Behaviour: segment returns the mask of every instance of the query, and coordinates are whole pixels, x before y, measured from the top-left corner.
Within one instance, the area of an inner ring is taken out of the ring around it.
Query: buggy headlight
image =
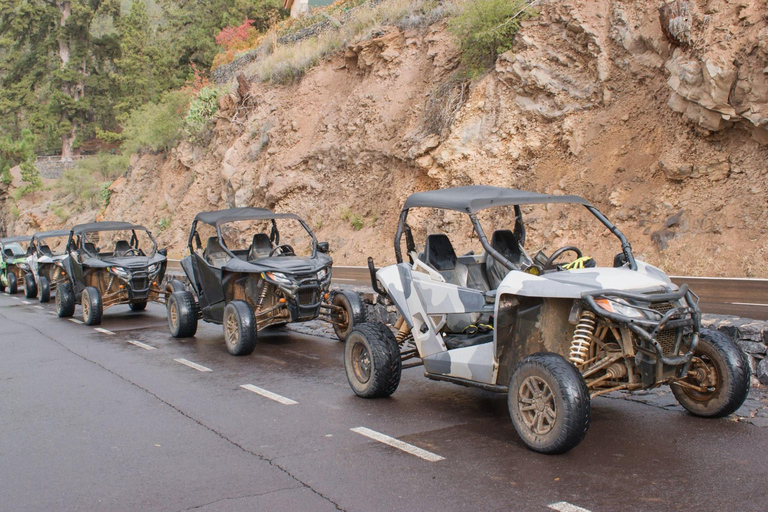
[[[319,270],[317,274],[317,278],[320,282],[321,281],[325,280],[328,274],[328,272],[326,268],[323,268]]]
[[[609,299],[605,298],[595,299],[595,301],[599,306],[608,311],[632,318],[643,319],[647,318],[642,311],[634,307],[625,300],[617,298]]]
[[[282,284],[292,284],[291,280],[284,274],[279,272],[267,272],[266,275],[269,279]]]
[[[159,270],[160,266],[159,262],[155,264],[149,265],[147,269],[148,274],[154,274]]]
[[[131,273],[122,268],[113,266],[107,268],[108,271],[118,276],[119,277],[125,278],[129,278]]]

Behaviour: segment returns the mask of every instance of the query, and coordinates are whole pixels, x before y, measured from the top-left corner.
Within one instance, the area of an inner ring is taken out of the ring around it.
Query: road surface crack
[[[35,326],[21,321],[12,319],[0,312],[0,315],[8,321],[25,326],[32,329],[45,338],[50,340],[77,357],[97,366],[120,379],[139,389],[174,410],[178,413],[214,434],[223,440],[239,449],[245,453],[253,456],[277,469],[306,488],[319,497],[333,505],[338,510],[344,512],[344,510],[333,500],[321,492],[317,490],[281,465],[275,462],[275,460],[250,450],[229,438],[221,432],[205,424],[173,404],[167,401],[148,389],[94,360],[90,359],[84,355],[77,352],[61,342],[43,332]]]
[[[261,493],[248,494],[239,496],[231,497],[226,497],[202,504],[182,509],[177,512],[184,512],[199,509],[207,506],[226,501],[231,501],[255,497],[258,497],[276,493],[288,490],[299,489],[305,488],[302,486],[297,486],[295,487],[287,487],[279,489],[268,491]]]

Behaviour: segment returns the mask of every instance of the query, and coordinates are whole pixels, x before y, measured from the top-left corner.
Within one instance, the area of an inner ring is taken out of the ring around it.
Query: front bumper
[[[639,294],[615,290],[600,290],[592,292],[585,292],[582,297],[587,306],[596,314],[614,322],[624,325],[631,330],[641,342],[637,347],[636,362],[638,366],[643,360],[643,356],[649,357],[655,362],[670,366],[683,367],[679,372],[684,376],[697,347],[701,320],[701,313],[698,306],[699,298],[684,284],[675,292],[652,294]],[[638,309],[652,311],[662,317],[658,320],[636,318],[605,309],[594,300],[603,297],[624,299]],[[666,350],[659,341],[659,337],[670,330],[677,333],[674,351]],[[680,353],[682,347],[681,338],[683,332],[690,332],[690,341],[685,344],[687,348],[686,352]]]

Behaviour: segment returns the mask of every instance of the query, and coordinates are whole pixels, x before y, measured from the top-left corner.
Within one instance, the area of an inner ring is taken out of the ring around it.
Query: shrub
[[[354,230],[358,231],[362,229],[364,225],[363,218],[362,216],[358,214],[359,215],[355,215],[350,219],[350,223]]]
[[[462,4],[457,6],[458,12],[449,22],[449,28],[460,42],[461,57],[469,76],[476,76],[484,72],[493,65],[499,54],[511,49],[515,35],[519,29],[522,20],[533,15],[526,0],[468,0]]]
[[[196,98],[191,101],[184,122],[186,133],[192,141],[197,141],[201,140],[210,128],[212,119],[218,109],[218,100],[222,94],[222,90],[214,87],[204,87],[199,93]]]
[[[102,183],[97,179],[91,170],[77,167],[63,171],[58,183],[62,193],[72,198],[71,204],[77,208],[94,208],[101,199]]]
[[[157,224],[160,232],[162,232],[166,230],[170,227],[171,223],[171,217],[164,217],[159,219]]]
[[[77,161],[76,167],[84,172],[88,171],[100,174],[104,180],[112,181],[126,173],[129,166],[129,155],[111,154],[104,152],[100,152],[95,156],[82,159]]]
[[[166,151],[176,144],[180,138],[185,118],[190,102],[190,95],[182,91],[173,91],[168,93],[157,103],[148,103],[132,111],[124,122],[122,135],[124,139],[122,147],[124,154],[131,154],[143,149],[155,151]]]

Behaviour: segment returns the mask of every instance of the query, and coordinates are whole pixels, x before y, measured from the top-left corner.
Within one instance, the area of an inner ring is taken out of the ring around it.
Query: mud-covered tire
[[[171,279],[166,286],[166,288],[170,290],[172,294],[173,292],[186,291],[186,288],[182,282],[176,279]]]
[[[333,327],[336,334],[340,342],[346,342],[349,335],[356,326],[366,322],[365,307],[360,297],[357,293],[346,290],[335,294],[332,301],[332,305],[343,308],[345,312],[346,322],[339,324],[336,323],[337,319],[335,317]]]
[[[223,320],[225,343],[230,354],[237,356],[242,356],[251,354],[255,348],[257,340],[257,328],[255,316],[252,308],[247,302],[240,300],[234,300],[227,304],[224,311]]]
[[[18,282],[17,277],[14,272],[9,272],[7,276],[8,284],[8,293],[12,295],[16,294],[18,291]]]
[[[48,303],[50,300],[51,289],[49,280],[44,276],[40,276],[39,281],[39,301],[42,303]]]
[[[68,318],[73,316],[75,311],[75,295],[73,291],[71,283],[62,283],[57,287],[56,294],[56,299],[55,299],[58,316],[62,318]]]
[[[356,394],[364,398],[381,398],[390,396],[396,391],[401,379],[402,364],[399,346],[392,331],[383,323],[363,323],[354,327],[347,338],[344,355],[345,369],[349,385]]]
[[[87,325],[91,326],[96,325],[100,325],[103,317],[103,306],[101,294],[96,287],[89,286],[83,290],[81,298],[81,304],[83,316],[83,322]]]
[[[524,358],[517,366],[510,379],[508,397],[508,406],[513,425],[518,434],[527,447],[534,451],[546,454],[558,454],[567,452],[577,446],[584,438],[590,425],[591,409],[590,395],[584,380],[576,368],[562,357],[552,353],[537,353]]]
[[[704,393],[672,383],[670,387],[678,402],[691,414],[702,417],[717,418],[726,416],[736,411],[744,402],[749,392],[750,386],[750,369],[746,357],[731,339],[727,335],[715,330],[704,329],[700,333],[698,346],[694,352],[694,356],[715,369],[715,384],[710,392]],[[693,362],[690,369],[695,369]]]
[[[251,353],[256,347],[256,315],[253,314],[253,309],[248,303],[243,300],[233,300],[224,309],[224,342],[227,346],[227,350],[234,356],[246,356]]]
[[[36,298],[38,294],[38,287],[33,274],[29,273],[24,276],[25,293],[25,297],[28,299]]]
[[[141,302],[139,302],[129,303],[129,307],[132,311],[137,312],[145,311],[147,304],[146,300]]]
[[[176,291],[169,296],[167,304],[167,309],[169,329],[173,337],[180,338],[193,337],[196,333],[198,322],[198,309],[194,297],[190,292],[184,291]]]

